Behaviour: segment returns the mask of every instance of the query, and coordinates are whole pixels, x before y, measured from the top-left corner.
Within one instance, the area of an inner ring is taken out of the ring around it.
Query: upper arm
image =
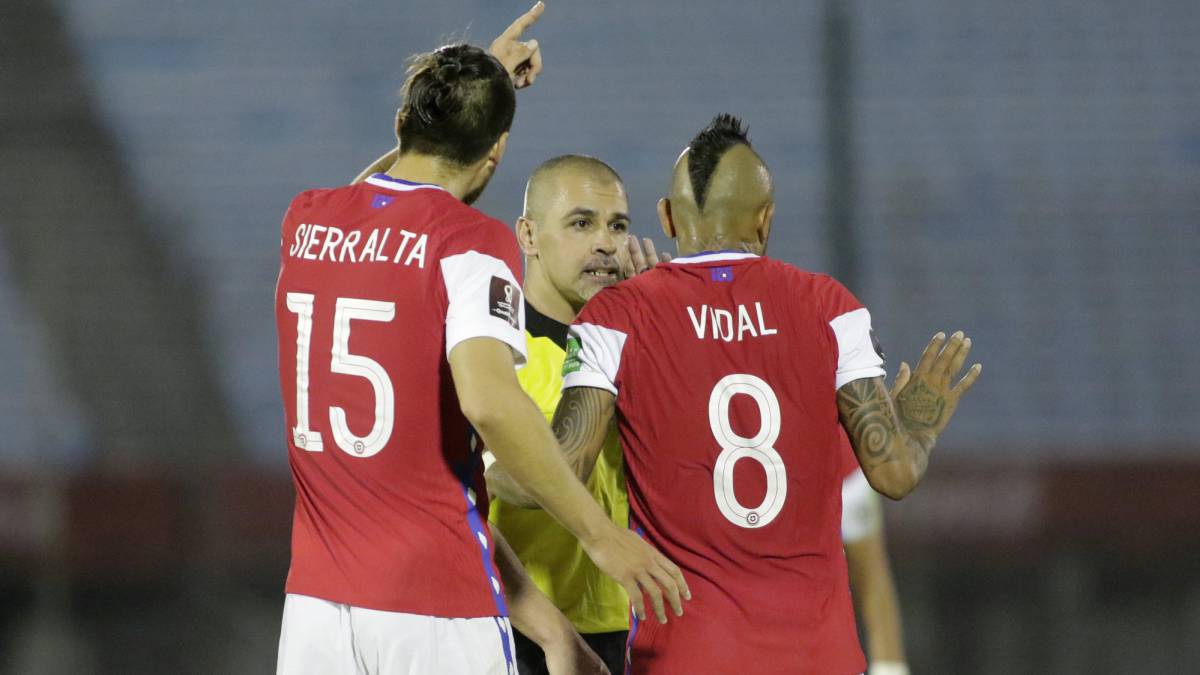
[[[602,291],[590,300],[569,330],[566,356],[563,367],[563,395],[557,407],[552,426],[569,463],[581,479],[586,480],[594,467],[614,418],[622,365],[632,329],[627,309],[630,299],[619,286]]]
[[[836,390],[853,380],[884,375],[884,357],[883,352],[873,332],[870,312],[842,285],[830,277],[820,276],[817,283],[817,291],[824,316],[833,334],[837,359],[835,383]]]
[[[459,402],[465,416],[473,423],[478,424],[480,417],[493,407],[489,404],[499,396],[524,395],[516,376],[513,350],[505,342],[485,337],[477,337],[459,342],[450,352],[449,363]]]
[[[588,387],[606,390],[615,397],[620,386],[622,368],[627,359],[632,336],[635,332],[630,316],[637,303],[624,286],[620,284],[601,291],[588,302],[569,330],[563,373],[564,390],[573,387]]]
[[[614,416],[616,396],[608,390],[583,386],[565,389],[554,414],[552,428],[568,463],[579,478],[586,482],[594,467],[602,448]]]
[[[467,340],[479,337],[490,338],[509,346],[513,363],[519,365],[525,362],[526,346],[524,331],[524,306],[517,272],[519,268],[519,254],[513,234],[499,223],[486,222],[471,228],[463,227],[449,237],[438,255],[439,271],[446,297],[445,322],[446,353],[449,358],[457,346]]]
[[[836,354],[835,382],[836,398],[840,418],[859,462],[868,475],[873,467],[884,460],[892,438],[898,428],[892,403],[884,381],[883,354],[872,330],[870,313],[847,289],[831,277],[820,276],[816,282],[822,310],[834,337],[833,348]]]

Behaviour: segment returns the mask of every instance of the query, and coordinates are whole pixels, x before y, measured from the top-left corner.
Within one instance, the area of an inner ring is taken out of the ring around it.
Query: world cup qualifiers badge
[[[581,347],[581,343],[578,337],[572,335],[568,337],[563,369],[563,376],[579,371],[582,365],[579,355]]]
[[[489,313],[493,316],[506,321],[513,328],[519,328],[519,316],[518,311],[521,301],[521,292],[514,284],[500,277],[493,276],[490,283],[489,306]]]

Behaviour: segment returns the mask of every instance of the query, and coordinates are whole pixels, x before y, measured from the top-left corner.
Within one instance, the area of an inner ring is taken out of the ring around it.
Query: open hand
[[[627,250],[618,256],[621,262],[622,271],[622,278],[628,278],[649,270],[660,262],[669,262],[672,258],[671,254],[666,252],[658,253],[653,241],[649,237],[640,239],[630,234],[627,238]]]
[[[598,567],[625,588],[637,617],[645,621],[646,612],[643,594],[649,595],[654,613],[660,623],[668,623],[664,607],[664,595],[676,616],[683,616],[682,599],[690,599],[691,595],[682,573],[677,566],[631,530],[622,530],[614,526],[596,542],[584,543],[585,551]]]
[[[964,364],[972,346],[972,340],[959,331],[947,338],[943,332],[935,334],[924,351],[915,370],[910,371],[906,363],[902,363],[891,392],[896,406],[896,411],[908,430],[925,440],[933,440],[941,433],[953,415],[960,399],[971,387],[980,375],[982,367],[979,363],[974,364],[961,379],[954,380]]]
[[[521,41],[522,34],[539,20],[546,6],[539,0],[532,8],[518,18],[492,42],[489,51],[506,69],[509,73],[515,88],[520,89],[532,85],[536,77],[542,70],[542,57],[537,39]]]

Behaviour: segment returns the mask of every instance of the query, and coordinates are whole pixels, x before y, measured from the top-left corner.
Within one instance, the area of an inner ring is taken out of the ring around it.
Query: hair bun
[[[455,114],[461,106],[456,93],[464,72],[464,66],[452,48],[444,48],[437,52],[434,61],[430,65],[414,102],[414,110],[425,124],[434,125],[449,115]]]
[[[458,79],[463,70],[462,64],[456,60],[439,60],[438,66],[432,71],[435,78],[440,84],[448,86],[453,85]]]

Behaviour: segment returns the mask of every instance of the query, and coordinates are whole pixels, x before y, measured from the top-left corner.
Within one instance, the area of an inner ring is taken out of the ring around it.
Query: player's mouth
[[[606,285],[614,284],[620,280],[619,269],[615,264],[591,264],[584,268],[582,275],[585,278]]]

